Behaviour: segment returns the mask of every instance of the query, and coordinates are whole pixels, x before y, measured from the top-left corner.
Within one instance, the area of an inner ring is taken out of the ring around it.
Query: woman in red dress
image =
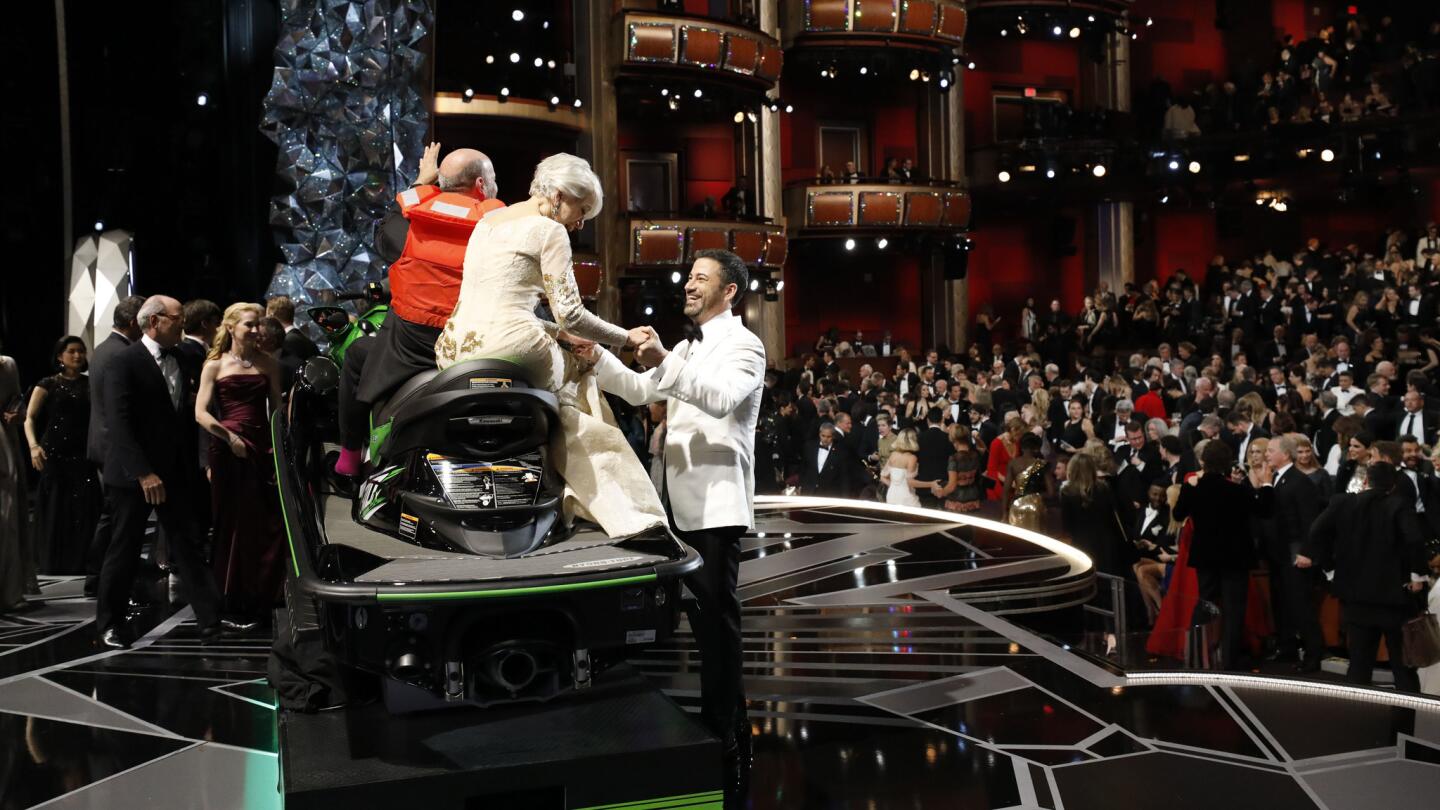
[[[1013,417],[1005,422],[1006,431],[991,441],[987,461],[986,476],[993,483],[987,490],[986,496],[987,500],[1000,500],[1003,496],[1003,483],[1006,478],[1009,462],[1019,453],[1018,444],[1019,437],[1026,431],[1026,424],[1018,417]]]

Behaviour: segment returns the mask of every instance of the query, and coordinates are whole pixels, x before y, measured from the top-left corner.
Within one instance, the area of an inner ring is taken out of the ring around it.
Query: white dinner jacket
[[[643,373],[629,369],[611,353],[602,349],[595,369],[601,388],[619,396],[634,406],[665,400],[667,411],[664,458],[670,506],[675,526],[684,531],[754,525],[754,439],[761,402],[766,358],[763,343],[743,325],[741,319],[727,311],[703,324],[702,342],[681,341],[660,365]]]

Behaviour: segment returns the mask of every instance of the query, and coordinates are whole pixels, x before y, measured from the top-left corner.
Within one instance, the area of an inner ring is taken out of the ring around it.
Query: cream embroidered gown
[[[603,345],[621,346],[629,333],[585,310],[574,278],[568,233],[562,225],[543,216],[523,216],[492,223],[493,216],[478,222],[466,249],[461,288],[457,305],[435,346],[440,369],[465,360],[487,358],[510,360],[528,371],[531,384],[555,392],[560,403],[561,429],[552,441],[551,457],[566,486],[565,511],[595,521],[612,538],[622,538],[667,522],[662,504],[646,470],[618,428],[586,361],[563,349],[553,336],[558,328]],[[540,294],[545,294],[558,326],[533,315]]]

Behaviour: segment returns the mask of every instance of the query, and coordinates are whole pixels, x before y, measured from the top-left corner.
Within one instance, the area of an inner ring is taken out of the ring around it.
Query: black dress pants
[[[442,332],[440,328],[409,322],[391,312],[376,337],[357,340],[347,349],[339,394],[339,416],[343,447],[359,450],[367,440],[369,417],[372,408],[417,374],[436,369],[435,344]],[[360,355],[353,354],[359,347]]]
[[[140,487],[106,486],[106,493],[113,529],[101,571],[97,599],[97,627],[101,632],[124,623],[127,603],[139,565],[139,558],[149,514],[154,509],[161,530],[165,532],[170,560],[180,579],[182,595],[194,609],[198,628],[204,629],[217,626],[220,599],[212,571],[202,558],[192,516],[192,507],[184,500],[186,489],[178,486],[175,492],[167,492],[167,501],[155,508],[146,503]]]
[[[107,486],[102,485],[102,491],[106,493],[90,544],[86,554],[85,566],[87,590],[97,588],[100,574],[113,530],[113,524]]]
[[[744,722],[743,655],[740,605],[737,590],[740,549],[739,539],[745,532],[745,527],[725,527],[686,532],[674,527],[672,521],[672,528],[676,536],[699,553],[704,561],[703,567],[685,580],[687,586],[696,599],[696,605],[688,611],[690,623],[695,633],[701,656],[702,713],[708,728],[720,738],[727,748],[735,744],[738,727]]]
[[[1420,689],[1417,670],[1403,665],[1403,624],[1411,616],[1404,611],[1385,607],[1358,606],[1342,604],[1349,657],[1346,681],[1353,684],[1366,685],[1371,684],[1380,638],[1385,638],[1396,690],[1418,693]]]
[[[1219,606],[1222,617],[1222,663],[1225,669],[1236,669],[1242,654],[1246,615],[1248,608],[1249,572],[1243,569],[1229,569],[1205,567],[1196,569],[1200,599]],[[1191,624],[1195,625],[1197,617],[1192,615]]]
[[[1298,569],[1293,564],[1293,554],[1286,552],[1280,555],[1273,550],[1266,555],[1270,572],[1271,604],[1277,627],[1278,647],[1283,652],[1292,652],[1297,635],[1304,647],[1306,659],[1319,659],[1325,648],[1323,633],[1318,620],[1318,606],[1314,603],[1315,569]]]

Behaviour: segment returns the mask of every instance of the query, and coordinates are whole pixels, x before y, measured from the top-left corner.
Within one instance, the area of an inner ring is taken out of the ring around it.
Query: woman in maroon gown
[[[228,307],[202,372],[196,404],[196,420],[211,437],[208,456],[211,487],[214,548],[214,569],[229,614],[239,619],[265,622],[281,597],[286,565],[282,519],[275,482],[268,414],[280,403],[280,374],[277,361],[259,348],[261,308],[253,303],[237,303]]]

